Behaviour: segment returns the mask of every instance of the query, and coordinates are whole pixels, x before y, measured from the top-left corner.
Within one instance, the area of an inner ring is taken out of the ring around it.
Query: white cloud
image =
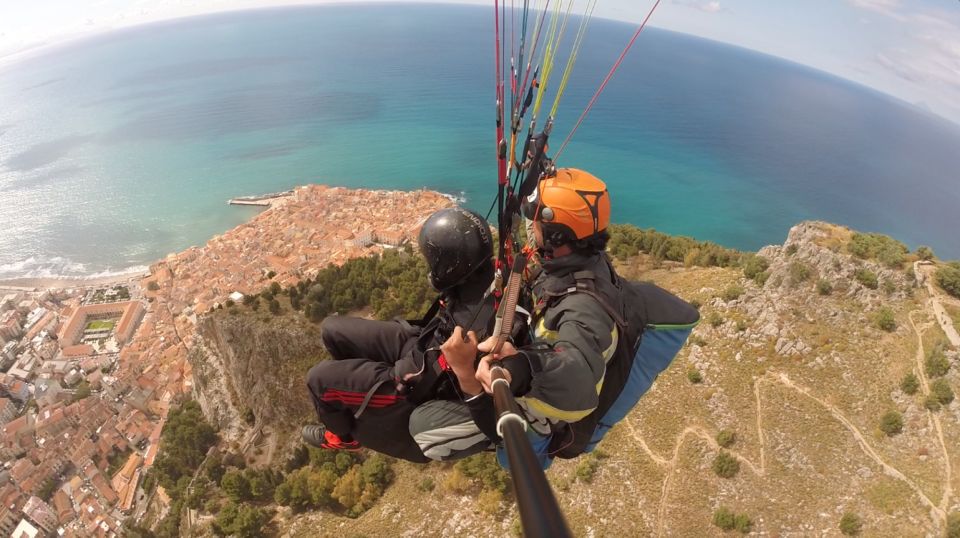
[[[709,13],[718,13],[726,10],[726,8],[722,7],[720,0],[674,0],[673,4],[679,5],[696,9]]]
[[[897,79],[907,86],[912,94],[922,98],[924,102],[938,112],[960,122],[960,111],[956,108],[960,100],[960,17],[956,11],[946,11],[937,9],[903,5],[899,0],[848,0],[852,5],[878,14],[894,22],[901,33],[902,38],[876,52],[875,61],[880,70]]]
[[[900,6],[900,0],[849,0],[850,3],[856,7],[866,9],[894,18],[899,18],[900,16],[897,10]]]

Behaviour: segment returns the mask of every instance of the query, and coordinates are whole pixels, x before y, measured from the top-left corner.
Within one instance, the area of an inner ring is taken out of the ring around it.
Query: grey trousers
[[[473,420],[465,403],[446,400],[432,400],[424,403],[414,409],[409,421],[409,432],[425,456],[433,460],[443,461],[463,458],[495,446],[479,429]]]

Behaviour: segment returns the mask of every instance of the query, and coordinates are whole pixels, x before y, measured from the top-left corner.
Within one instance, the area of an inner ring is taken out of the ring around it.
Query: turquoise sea
[[[466,196],[468,205],[486,211],[495,187],[492,10],[476,6],[395,5],[292,8],[233,13],[165,22],[112,33],[55,48],[0,69],[0,277],[89,274],[148,264],[168,253],[199,244],[249,218],[253,211],[225,205],[230,197],[277,191],[310,182],[369,188],[411,189],[425,187]],[[819,71],[735,47],[651,28],[644,33],[558,164],[591,170],[609,183],[614,199],[614,219],[747,249],[782,242],[789,227],[802,219],[822,219],[892,235],[913,247],[927,243],[942,257],[960,257],[960,127],[902,102]],[[554,140],[561,141],[634,29],[631,24],[594,20],[557,119]]]

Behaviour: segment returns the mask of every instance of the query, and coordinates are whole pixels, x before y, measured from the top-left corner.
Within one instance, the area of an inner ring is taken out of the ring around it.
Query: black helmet
[[[434,213],[424,222],[418,237],[419,247],[430,269],[429,279],[432,286],[439,291],[445,291],[463,282],[480,267],[489,262],[493,255],[493,241],[489,226],[485,219],[478,214],[462,208],[456,207],[442,209]]]

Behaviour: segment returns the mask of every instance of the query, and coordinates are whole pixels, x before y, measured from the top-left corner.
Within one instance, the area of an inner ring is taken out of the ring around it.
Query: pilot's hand
[[[494,355],[497,360],[517,354],[519,352],[509,340],[505,340],[501,346],[499,352]],[[491,336],[477,346],[478,351],[485,354],[490,354],[496,346],[497,340],[501,337],[495,336]]]
[[[485,392],[492,393],[492,368],[498,366],[500,361],[492,355],[487,355],[480,360],[475,377],[482,387]],[[508,384],[511,380],[511,376],[509,370],[501,369]]]

